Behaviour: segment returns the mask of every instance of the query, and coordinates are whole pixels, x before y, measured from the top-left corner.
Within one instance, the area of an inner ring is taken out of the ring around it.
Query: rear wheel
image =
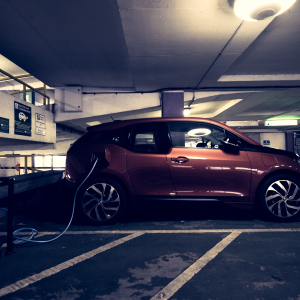
[[[259,212],[263,213],[265,217],[274,221],[285,221],[285,222],[294,220],[300,217],[300,181],[296,177],[286,174],[288,175],[276,175],[266,180],[261,186],[258,192],[258,204]]]
[[[89,181],[83,185],[78,194],[77,201],[77,208],[81,216],[84,220],[90,224],[95,225],[110,225],[116,223],[120,219],[124,212],[126,207],[126,197],[125,193],[121,187],[118,183],[110,179],[102,178],[97,178]]]

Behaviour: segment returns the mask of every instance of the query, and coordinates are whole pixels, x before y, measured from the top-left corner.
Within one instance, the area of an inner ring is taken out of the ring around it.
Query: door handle
[[[186,157],[182,157],[180,156],[176,158],[171,158],[171,161],[175,163],[180,163],[178,164],[182,163],[185,163],[189,161],[190,160]]]

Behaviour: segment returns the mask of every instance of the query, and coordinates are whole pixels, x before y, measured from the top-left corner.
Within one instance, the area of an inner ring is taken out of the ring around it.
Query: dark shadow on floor
[[[129,210],[119,223],[151,222],[152,221],[170,221],[217,220],[243,220],[247,221],[255,219],[257,217],[254,211],[241,210],[230,207],[222,203],[216,202],[201,202],[189,201],[185,202],[173,201],[150,201],[149,203],[145,203],[139,210]],[[23,210],[15,215],[15,225],[28,224],[42,224],[47,227],[47,230],[55,230],[55,224],[60,225],[67,225],[70,221],[72,210],[72,205],[59,201],[55,201],[54,199],[51,201],[40,202],[38,206],[30,207]],[[72,225],[86,225],[75,214]]]

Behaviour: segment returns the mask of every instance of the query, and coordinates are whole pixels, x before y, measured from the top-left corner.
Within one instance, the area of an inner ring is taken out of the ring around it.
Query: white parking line
[[[68,231],[64,234],[71,235],[86,235],[109,234],[131,234],[127,236],[105,245],[60,264],[35,275],[29,277],[10,285],[0,289],[0,297],[6,295],[23,288],[42,279],[50,276],[90,258],[98,254],[144,234],[150,234],[169,233],[173,234],[180,233],[194,233],[198,234],[205,233],[231,233],[192,265],[180,275],[153,297],[150,300],[163,299],[168,299],[215,257],[238,236],[242,233],[278,232],[300,232],[300,228],[278,228],[276,229],[209,229],[187,230],[122,230],[74,231]],[[39,232],[38,237],[49,235],[56,235],[61,232]],[[22,232],[17,235],[28,235],[28,233]],[[6,235],[6,232],[0,232],[0,236]]]
[[[249,233],[272,232],[300,232],[300,228],[286,228],[288,229],[280,228],[275,229],[209,229],[187,230],[114,230],[110,231],[106,230],[100,231],[68,231],[64,234],[70,235],[74,235],[81,234],[85,235],[102,234],[129,234],[138,233],[138,232],[143,234],[148,233],[152,234],[159,233],[216,233],[222,233],[226,232],[230,233],[235,231],[239,231],[243,233]],[[38,237],[46,235],[58,235],[62,232],[39,232]],[[17,234],[21,236],[29,234],[25,232],[21,232]],[[4,232],[0,232],[0,236],[4,236],[8,233]],[[4,242],[0,248],[4,248],[8,245]]]
[[[101,231],[69,231],[65,233],[68,234],[110,234],[114,233],[115,234],[134,233],[138,232],[147,233],[181,233],[222,233],[227,232],[229,233],[237,231],[245,233],[248,232],[300,232],[300,228],[290,228],[286,229],[282,228],[277,228],[279,229],[208,229],[186,230],[117,230],[109,231],[105,230]],[[47,232],[43,232],[43,234],[47,234]],[[58,232],[54,233],[51,234],[58,234]]]
[[[204,267],[215,257],[227,246],[237,237],[242,233],[239,231],[234,231],[215,246],[199,259],[181,274],[177,277],[164,288],[153,297],[149,300],[154,300],[161,299],[165,300],[170,298],[172,296],[187,282]]]
[[[26,278],[15,283],[0,289],[0,297],[14,292],[27,286],[43,279],[50,276],[58,273],[61,271],[73,266],[94,256],[100,253],[110,249],[123,243],[130,240],[142,235],[144,233],[138,232],[135,233],[117,240],[81,255],[78,256],[65,262],[48,269],[32,276]]]
[[[280,228],[273,229],[208,229],[186,230],[114,230],[108,231],[110,230],[86,231],[68,231],[64,234],[71,235],[84,234],[88,235],[97,234],[126,234],[139,233],[137,232],[144,233],[154,233],[152,234],[159,233],[222,233],[226,232],[230,233],[236,231],[247,233],[271,232],[300,232],[300,228],[286,228],[288,229]],[[62,232],[39,232],[38,237],[45,235],[57,235]],[[29,233],[21,232],[17,235],[27,235]],[[3,236],[7,234],[6,232],[0,232],[0,236]]]

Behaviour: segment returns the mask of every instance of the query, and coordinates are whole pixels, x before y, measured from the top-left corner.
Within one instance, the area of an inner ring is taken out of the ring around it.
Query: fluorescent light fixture
[[[265,121],[265,126],[283,126],[298,125],[298,120],[269,120]]]
[[[212,131],[206,128],[195,128],[197,129],[190,130],[188,133],[189,136],[195,137],[199,137],[209,135],[211,132]]]
[[[87,125],[92,126],[98,125],[102,123],[98,121],[92,121],[94,122],[90,122],[86,123]]]
[[[190,114],[191,110],[191,108],[189,107],[186,108],[185,107],[183,112],[184,116],[188,116]]]
[[[247,126],[259,126],[258,121],[227,121],[224,123],[228,126],[234,127]]]
[[[265,75],[222,75],[218,80],[218,82],[239,82],[251,81],[249,82],[256,81],[300,81],[300,74],[269,74]]]
[[[292,6],[297,0],[236,0],[234,6],[234,10],[236,15],[240,18],[248,21],[252,21],[265,20],[276,16],[282,13]]]

